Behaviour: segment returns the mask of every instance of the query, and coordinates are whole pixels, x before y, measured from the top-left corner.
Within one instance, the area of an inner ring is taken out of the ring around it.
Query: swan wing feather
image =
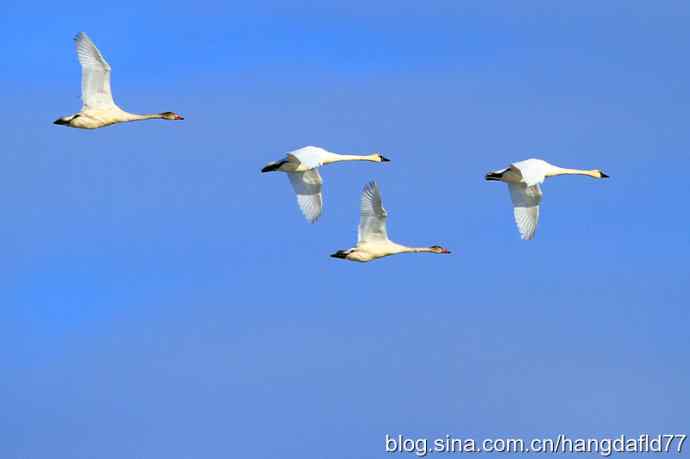
[[[74,37],[77,55],[82,69],[82,98],[83,106],[82,110],[89,109],[99,109],[116,107],[112,96],[110,83],[111,71],[111,67],[87,34],[81,32]]]
[[[510,183],[509,188],[514,209],[514,218],[522,239],[527,240],[533,239],[537,227],[539,216],[539,206],[543,194],[539,185],[527,186],[521,183]]]
[[[383,206],[380,192],[376,182],[369,182],[363,189],[361,200],[360,221],[358,229],[358,244],[372,242],[388,241],[386,226],[387,213]]]
[[[545,179],[546,174],[551,166],[550,164],[543,160],[533,158],[514,163],[508,168],[521,176],[523,183],[529,187],[543,183]]]
[[[310,223],[314,223],[318,219],[321,214],[323,205],[322,192],[322,179],[319,173],[318,169],[312,169],[302,172],[288,172],[287,174],[294,190],[297,196],[297,201],[300,208],[305,217]]]
[[[329,152],[322,148],[313,146],[308,146],[292,151],[287,154],[288,158],[293,161],[297,161],[308,168],[316,168],[322,166],[324,161],[328,157]]]

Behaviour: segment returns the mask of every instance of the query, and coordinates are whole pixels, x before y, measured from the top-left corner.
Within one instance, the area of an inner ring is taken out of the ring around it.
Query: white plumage
[[[360,214],[360,222],[358,228],[358,244],[375,242],[388,241],[388,237],[386,227],[387,212],[383,207],[380,192],[375,182],[369,182],[362,191]]]
[[[143,115],[128,113],[123,110],[114,102],[111,89],[111,67],[93,42],[84,32],[80,32],[74,39],[78,58],[82,71],[81,91],[82,95],[82,108],[78,113],[57,119],[54,124],[83,129],[94,129],[119,123],[151,119],[180,120],[185,118],[175,113],[171,112]]]
[[[388,237],[386,227],[387,213],[383,206],[380,192],[376,182],[370,182],[363,189],[361,198],[360,221],[358,228],[358,238],[357,245],[350,249],[337,251],[331,257],[346,259],[351,261],[366,262],[392,255],[404,253],[426,253],[447,254],[451,252],[438,245],[427,247],[408,247],[392,242]]]
[[[543,194],[539,184],[528,186],[522,184],[508,183],[514,210],[514,217],[522,239],[529,240],[534,237],[539,217],[539,206]]]
[[[540,186],[547,177],[559,175],[584,175],[596,178],[609,178],[604,172],[598,169],[590,170],[568,169],[558,167],[539,159],[529,159],[511,164],[509,167],[486,174],[486,180],[493,181],[502,181],[508,184],[514,209],[514,218],[522,239],[529,240],[534,238],[539,219],[540,205],[543,194]]]
[[[89,37],[84,32],[80,32],[75,38],[76,49],[79,62],[82,69],[82,100],[83,104],[82,111],[92,109],[119,108],[114,102],[112,95],[110,83],[111,75],[111,67]]]
[[[305,217],[310,223],[314,223],[321,215],[323,206],[322,187],[323,182],[319,172],[318,168],[327,164],[344,161],[357,161],[388,162],[388,159],[377,153],[369,155],[343,155],[330,152],[322,148],[313,146],[308,146],[287,153],[284,159],[267,164],[261,172],[281,171],[286,172],[296,194],[298,204]]]
[[[321,177],[317,168],[301,172],[287,172],[288,177],[296,194],[299,207],[307,220],[313,223],[317,220],[321,213],[323,204],[323,200],[321,191],[323,182]]]

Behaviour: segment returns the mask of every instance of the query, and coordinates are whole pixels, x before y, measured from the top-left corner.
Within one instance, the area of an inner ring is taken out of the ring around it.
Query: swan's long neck
[[[547,177],[562,175],[584,175],[596,178],[600,178],[599,171],[595,170],[589,170],[571,169],[556,167],[554,166],[550,171],[545,174],[546,178]]]
[[[126,117],[128,122],[129,121],[136,121],[152,119],[163,119],[163,118],[162,114],[137,114],[127,113]]]
[[[323,164],[328,164],[337,162],[348,161],[365,161],[380,162],[380,157],[378,154],[364,155],[355,155],[339,154],[331,153],[323,162]]]
[[[434,253],[432,249],[429,247],[407,247],[403,246],[400,253]]]

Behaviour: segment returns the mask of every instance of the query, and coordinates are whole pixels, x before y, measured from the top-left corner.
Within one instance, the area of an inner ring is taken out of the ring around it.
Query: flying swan
[[[508,168],[487,173],[485,177],[486,181],[502,181],[508,184],[514,208],[515,222],[523,240],[529,240],[534,238],[539,217],[539,205],[543,194],[540,185],[546,178],[561,175],[584,175],[599,179],[610,177],[599,169],[590,170],[567,169],[558,167],[540,159],[529,159],[511,164]]]
[[[332,153],[322,148],[313,146],[307,146],[288,153],[284,159],[268,163],[261,171],[262,173],[274,171],[286,172],[296,194],[299,207],[307,220],[311,223],[315,222],[321,214],[323,205],[322,192],[322,180],[318,168],[323,165],[345,161],[359,161],[386,162],[391,161],[377,153],[369,155],[348,155]]]
[[[360,262],[366,262],[391,255],[406,253],[425,253],[450,254],[449,249],[436,245],[428,247],[408,247],[395,243],[388,239],[386,227],[387,212],[383,207],[380,193],[376,182],[370,182],[363,189],[361,200],[360,222],[358,229],[358,239],[357,244],[354,248],[336,251],[331,257]]]
[[[173,112],[165,112],[156,114],[140,115],[126,112],[116,105],[112,97],[110,81],[111,77],[111,67],[92,41],[83,31],[74,38],[78,57],[82,70],[82,108],[78,113],[57,119],[54,124],[83,129],[95,129],[119,123],[150,119],[183,120],[183,117]]]

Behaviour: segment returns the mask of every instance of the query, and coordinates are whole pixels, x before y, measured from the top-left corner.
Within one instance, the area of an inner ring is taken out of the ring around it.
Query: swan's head
[[[184,120],[184,117],[180,115],[173,112],[162,112],[164,113],[160,113],[162,119],[169,120]]]
[[[330,255],[330,257],[345,259],[346,259],[349,252],[346,250],[338,250],[338,251]]]
[[[286,164],[287,162],[286,160],[282,160],[280,161],[274,161],[269,163],[261,169],[262,173],[274,171],[278,171],[282,165]]]
[[[608,175],[601,170],[597,170],[599,169],[593,171],[594,173],[593,177],[601,179],[605,178],[609,178],[609,175]]]
[[[349,261],[365,263],[376,258],[370,254],[365,252],[359,251],[355,248],[352,248],[347,250],[339,250],[329,256],[335,258],[344,259]]]
[[[66,116],[56,119],[53,124],[60,125],[69,125],[72,120],[79,116],[78,114],[74,115]]]
[[[443,254],[450,254],[451,252],[447,249],[441,246],[435,245],[430,247],[432,253]]]
[[[388,162],[391,160],[378,153],[375,153],[371,155],[376,162]]]

